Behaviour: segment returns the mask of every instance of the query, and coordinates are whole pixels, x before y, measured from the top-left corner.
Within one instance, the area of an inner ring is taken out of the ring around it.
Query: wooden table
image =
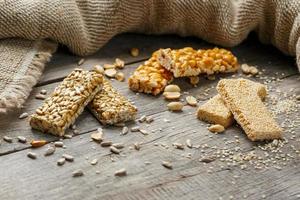
[[[64,139],[65,149],[57,148],[55,154],[47,157],[43,156],[47,145],[37,149],[31,149],[29,143],[24,144],[17,142],[16,137],[21,135],[26,137],[29,141],[33,139],[44,139],[50,142],[59,140],[59,138],[32,130],[28,123],[28,119],[18,119],[19,115],[24,112],[32,113],[42,102],[33,97],[43,89],[51,92],[73,68],[77,67],[77,63],[80,58],[73,55],[64,47],[60,47],[58,51],[47,66],[39,83],[33,90],[23,109],[0,117],[0,137],[7,135],[15,138],[11,144],[1,140],[0,151],[0,199],[135,199],[256,199],[300,199],[300,140],[299,101],[289,114],[284,113],[278,114],[277,120],[281,123],[288,119],[290,124],[294,123],[293,128],[286,128],[285,137],[289,141],[281,150],[274,162],[261,169],[256,169],[254,164],[245,161],[245,166],[228,164],[220,158],[208,164],[198,161],[204,156],[209,156],[221,149],[227,149],[232,155],[243,154],[254,151],[263,156],[254,161],[267,159],[264,152],[258,146],[266,144],[249,142],[242,129],[237,126],[230,127],[224,134],[215,135],[207,130],[207,124],[196,119],[195,115],[196,107],[185,106],[182,113],[173,113],[168,111],[166,107],[167,102],[161,96],[155,97],[143,94],[137,94],[129,90],[126,82],[112,81],[113,85],[123,94],[136,104],[139,110],[138,116],[146,115],[154,117],[154,122],[148,125],[144,123],[139,125],[150,131],[149,135],[145,136],[138,133],[131,132],[123,136],[119,135],[121,127],[103,127],[106,140],[124,143],[125,147],[120,155],[111,154],[108,148],[104,148],[90,139],[91,133],[102,126],[86,109],[75,122],[80,133],[75,135],[70,139]],[[239,46],[231,49],[238,58],[240,62],[258,66],[266,80],[272,80],[267,84],[271,89],[269,96],[284,99],[272,105],[272,98],[266,99],[270,106],[275,106],[289,98],[294,99],[293,94],[300,94],[300,82],[299,75],[294,58],[285,56],[273,47],[260,44],[255,37],[251,36],[248,40]],[[97,64],[112,63],[117,56],[127,62],[124,71],[127,79],[135,68],[150,56],[154,50],[165,47],[178,48],[188,46],[199,48],[207,48],[215,46],[194,38],[183,38],[171,35],[163,36],[150,36],[131,34],[124,34],[114,38],[97,53],[87,58],[82,67],[88,69]],[[184,79],[179,79],[175,81],[183,90],[194,96],[200,96],[199,105],[217,93],[215,87],[220,77],[231,77],[231,75],[221,75],[214,81],[209,81],[202,77],[197,87],[193,87]],[[63,166],[57,166],[57,161],[65,152],[75,156],[75,160],[72,164],[68,162]],[[174,149],[172,143],[177,142],[184,143],[189,138],[195,147],[182,150]],[[128,175],[124,177],[115,177],[113,172],[122,168],[126,168]],[[128,53],[131,47],[136,47],[140,49],[139,57],[133,57]],[[83,169],[84,176],[76,178],[72,177],[72,172],[78,169]],[[162,161],[170,161],[173,166],[172,170],[165,168],[161,165]],[[38,157],[35,161],[26,156],[29,151],[37,153]],[[134,142],[142,142],[140,151],[132,149]],[[98,165],[89,164],[92,159],[98,159]],[[135,123],[128,123],[129,127],[135,126]],[[260,78],[253,78],[258,81],[263,82]],[[245,76],[240,74],[235,76]],[[285,156],[286,161],[282,161]]]

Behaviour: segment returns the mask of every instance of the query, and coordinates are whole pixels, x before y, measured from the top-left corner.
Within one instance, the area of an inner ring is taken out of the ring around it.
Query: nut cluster
[[[75,119],[83,110],[86,105],[91,101],[94,96],[100,89],[102,85],[103,79],[102,75],[94,71],[85,71],[81,69],[75,69],[71,74],[67,76],[59,86],[57,86],[51,96],[46,99],[43,105],[36,110],[35,114],[31,115],[30,124],[33,128],[56,135],[62,136],[65,130],[69,125],[73,123]]]
[[[148,93],[150,93],[154,95],[161,93],[167,84],[172,81],[173,77],[172,73],[167,70],[160,65],[157,59],[158,53],[158,51],[157,51],[153,53],[152,57],[148,60],[142,65],[141,65],[135,70],[133,75],[129,78],[129,87],[134,91]]]
[[[223,49],[216,48],[204,50],[196,50],[190,47],[186,47],[178,50],[164,49],[159,51],[158,59],[161,65],[172,72],[175,77],[196,76],[200,74],[208,74],[208,75],[216,73],[229,72],[235,72],[238,68],[238,64],[237,59],[230,51]]]
[[[117,69],[123,69],[125,66],[125,62],[119,58],[116,58],[114,63],[112,64],[107,64],[107,63],[102,66],[100,65],[95,65],[93,68],[93,70],[99,73],[103,74],[107,77],[110,78],[114,78],[119,81],[123,81],[125,80],[125,76],[124,73],[118,71]]]
[[[127,99],[116,91],[107,80],[103,79],[103,89],[95,95],[94,99],[91,102],[88,107],[101,123],[106,124],[110,124],[110,125],[119,123],[135,119],[137,112],[137,108],[130,103]]]

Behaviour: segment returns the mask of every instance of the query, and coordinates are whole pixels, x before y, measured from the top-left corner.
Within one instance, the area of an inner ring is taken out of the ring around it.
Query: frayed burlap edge
[[[24,68],[27,68],[25,74],[17,74],[11,84],[8,85],[0,96],[1,96],[0,101],[0,114],[6,113],[12,109],[21,108],[25,101],[28,97],[31,91],[38,81],[41,76],[44,69],[45,65],[50,59],[52,55],[57,49],[57,44],[52,42],[42,40],[44,41],[36,41],[32,50],[27,54],[26,58],[22,64]]]
[[[297,42],[296,49],[296,58],[297,66],[300,73],[300,37]]]

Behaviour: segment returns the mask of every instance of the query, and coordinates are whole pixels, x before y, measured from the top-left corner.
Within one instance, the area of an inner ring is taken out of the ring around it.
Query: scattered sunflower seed
[[[141,129],[140,128],[139,126],[135,126],[131,128],[131,132],[137,132]]]
[[[95,65],[93,68],[93,70],[97,72],[98,73],[103,74],[104,72],[104,68],[100,65]]]
[[[17,138],[20,143],[26,143],[27,141],[26,137],[22,136],[18,136]]]
[[[173,146],[177,149],[183,150],[184,149],[184,145],[180,143],[173,143]]]
[[[219,124],[214,124],[216,125],[212,125],[207,129],[211,132],[216,133],[220,133],[224,131],[225,130],[224,126],[223,126]]]
[[[127,134],[129,130],[127,126],[124,126],[122,129],[121,133],[122,135],[126,135]]]
[[[63,136],[65,139],[70,139],[74,136],[67,134]]]
[[[80,133],[79,130],[75,129],[74,131],[73,129],[73,134],[76,135],[78,135]]]
[[[74,177],[79,177],[84,175],[83,171],[80,169],[77,170],[72,173],[73,178]]]
[[[196,106],[197,104],[197,99],[195,97],[191,96],[187,96],[186,99],[187,103],[191,106]]]
[[[115,77],[117,73],[116,69],[113,68],[111,69],[104,70],[106,71],[104,72],[106,76],[110,78],[114,78]]]
[[[115,76],[116,80],[121,81],[119,82],[123,82],[125,80],[125,76],[124,73],[120,72],[117,72]]]
[[[96,165],[98,163],[98,159],[94,159],[89,163],[92,165]]]
[[[140,150],[141,146],[140,147],[140,143],[134,143],[134,146],[135,150]]]
[[[151,116],[147,116],[146,118],[146,122],[149,123],[153,122],[154,120],[155,119]]]
[[[113,143],[112,146],[118,149],[120,149],[124,148],[124,144],[120,143]]]
[[[115,171],[114,175],[117,176],[126,176],[127,174],[127,172],[125,168],[122,168],[122,169]]]
[[[46,95],[40,94],[40,93],[36,95],[35,94],[35,98],[41,100],[45,100],[46,99]]]
[[[115,65],[116,67],[121,69],[124,68],[125,64],[126,63],[122,60],[118,58],[116,58],[115,61]]]
[[[79,60],[77,64],[78,64],[78,66],[82,65],[85,61],[85,59],[83,58]]]
[[[19,119],[23,119],[28,117],[30,115],[26,112],[22,113],[19,117]]]
[[[162,167],[163,166],[168,169],[172,169],[173,168],[172,163],[171,163],[167,161],[163,161],[162,163]]]
[[[147,161],[145,161],[144,163],[145,165],[149,165],[153,162]]]
[[[112,153],[119,154],[120,152],[120,150],[113,146],[110,146],[110,150]]]
[[[146,121],[146,115],[142,115],[138,120],[141,124],[142,123]]]
[[[43,89],[40,91],[40,94],[45,95],[47,94],[47,90]]]
[[[296,95],[296,100],[298,100],[299,102],[300,98],[300,95],[298,95],[297,97]]]
[[[32,140],[30,144],[31,144],[32,147],[37,148],[45,145],[47,142],[46,140]]]
[[[139,49],[137,48],[132,48],[130,51],[130,52],[133,57],[137,57],[139,54]]]
[[[186,142],[187,147],[192,148],[193,147],[192,143],[190,139],[187,139]]]
[[[214,160],[216,159],[212,157],[204,157],[198,160],[201,162],[208,163],[215,161]]]
[[[13,139],[12,138],[8,136],[4,136],[3,139],[5,141],[9,143],[12,143]]]
[[[44,154],[44,156],[49,156],[53,154],[54,154],[55,150],[56,150],[55,147],[50,146],[50,147],[47,148]]]
[[[28,157],[32,159],[36,159],[37,158],[37,154],[32,152],[28,152],[27,154],[27,158]]]
[[[54,143],[55,147],[63,147],[64,145],[65,144],[61,141],[57,141],[55,142]]]
[[[138,131],[144,135],[148,135],[149,134],[147,130],[143,129],[141,129]]]
[[[112,142],[110,141],[103,141],[101,144],[102,147],[108,147],[112,145]]]
[[[103,141],[103,132],[102,131],[98,131],[96,132],[91,134],[91,138],[95,141],[99,143]]]
[[[74,161],[74,157],[71,155],[67,154],[63,154],[62,157],[65,158],[66,161],[73,162]]]
[[[252,66],[250,69],[250,73],[253,75],[257,75],[259,72],[257,68]]]
[[[65,164],[66,159],[65,158],[61,158],[57,160],[57,165],[61,166]]]

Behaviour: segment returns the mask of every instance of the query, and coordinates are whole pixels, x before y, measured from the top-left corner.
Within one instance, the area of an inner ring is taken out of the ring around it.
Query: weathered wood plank
[[[30,140],[34,138],[38,139],[40,138],[44,138],[50,141],[57,139],[57,138],[49,135],[45,135],[40,133],[36,131],[31,130],[26,119],[22,120],[17,119],[21,112],[25,112],[32,113],[42,102],[39,100],[34,99],[35,94],[37,94],[40,90],[45,89],[50,92],[60,83],[56,82],[54,83],[38,87],[35,88],[32,93],[25,105],[25,109],[5,116],[0,116],[0,126],[3,131],[0,136],[9,135],[15,137],[22,135],[26,137]],[[136,95],[128,89],[127,83],[121,83],[117,81],[113,81],[114,86],[119,89],[121,93],[128,97],[130,100],[134,101],[140,110],[140,115],[145,114],[153,114],[161,111],[162,108],[165,108],[165,103],[162,101],[157,101],[158,97],[155,97],[143,94]],[[203,77],[200,81],[199,87],[194,87],[187,83],[189,82],[183,78],[175,80],[175,83],[179,84],[182,87],[183,91],[189,91],[193,95],[197,96],[204,93],[204,89],[215,86],[218,81],[209,81],[204,78]],[[80,118],[76,121],[83,124],[79,126],[81,131],[86,132],[94,129],[99,125],[97,121],[88,113],[84,112]],[[0,155],[19,150],[28,147],[28,144],[22,144],[15,142],[12,144],[8,144],[4,141],[0,147]],[[132,64],[127,66],[123,71],[128,79],[130,73],[142,62]],[[201,95],[202,101],[210,97],[208,96]],[[269,76],[274,76],[268,72],[264,72]],[[220,75],[220,77],[227,77],[231,75]],[[215,90],[211,90],[212,94],[216,94]],[[280,64],[275,66],[280,67]],[[258,66],[264,66],[263,64]]]
[[[180,48],[188,46],[191,46],[195,48],[213,48],[215,45],[207,43],[197,38],[191,37],[182,38],[174,35],[156,36],[137,34],[122,34],[114,38],[94,55],[86,57],[84,64],[80,67],[88,69],[97,64],[112,63],[118,57],[129,63],[138,62],[138,61],[147,59],[154,51],[160,48]],[[266,68],[267,72],[276,72],[283,76],[297,73],[297,69],[294,58],[285,56],[272,46],[260,44],[253,34],[247,41],[238,46],[231,49],[239,59],[241,63],[246,62],[253,65],[257,65],[263,68]],[[53,57],[51,61],[47,66],[39,83],[40,86],[56,80],[60,80],[72,71],[72,69],[78,66],[77,63],[81,58],[72,54],[65,49],[60,49]],[[136,47],[140,49],[140,55],[137,57],[132,57],[129,52],[132,47]]]
[[[196,108],[185,106],[183,113],[172,113],[166,110],[166,103],[161,96],[157,97],[141,94],[137,95],[129,90],[126,83],[113,81],[113,85],[123,94],[136,103],[139,110],[139,116],[144,114],[153,116],[155,120],[149,127],[145,124],[140,125],[151,133],[145,137],[139,133],[130,133],[124,136],[119,135],[121,128],[115,127],[104,127],[105,138],[114,142],[121,142],[127,145],[120,156],[112,155],[108,150],[90,141],[90,133],[101,125],[87,110],[75,121],[81,134],[65,141],[67,149],[57,149],[55,155],[46,158],[42,155],[46,147],[32,150],[38,154],[38,160],[30,160],[26,156],[28,145],[17,143],[16,140],[11,144],[2,141],[0,147],[0,182],[1,186],[0,199],[129,199],[217,199],[221,197],[228,199],[231,194],[236,199],[241,199],[246,194],[248,199],[262,199],[266,194],[266,199],[298,199],[300,184],[299,155],[280,171],[271,166],[268,170],[257,170],[250,167],[245,170],[235,166],[219,167],[227,164],[218,160],[209,164],[200,163],[198,159],[205,155],[209,155],[216,151],[213,147],[233,149],[238,145],[245,153],[257,148],[258,144],[249,142],[239,127],[233,127],[227,129],[225,134],[215,135],[208,132],[206,128],[207,124],[197,120],[194,115]],[[174,47],[193,46],[197,48],[213,46],[194,38],[181,38],[174,36],[147,36],[131,34],[126,34],[116,38],[95,56],[89,57],[84,66],[88,67],[92,65],[111,61],[117,56],[129,62],[135,62],[139,59],[146,59],[151,52],[160,47]],[[62,78],[74,68],[79,59],[61,50],[46,69],[45,75],[40,82],[40,86],[35,88],[24,109],[6,116],[0,116],[0,139],[5,135],[13,136],[24,135],[29,139],[38,138],[54,141],[58,138],[31,130],[27,121],[17,119],[18,115],[24,111],[31,113],[42,101],[34,99],[34,95],[42,89],[52,91]],[[274,91],[278,89],[286,92],[300,94],[299,81],[299,75],[290,76],[297,73],[293,58],[287,58],[270,46],[258,45],[251,39],[233,50],[241,61],[253,65],[258,65],[260,69],[265,69],[264,76],[273,77],[276,73],[280,77],[287,77],[281,83],[269,83],[272,88],[270,96],[285,96]],[[202,77],[198,87],[193,87],[182,78],[175,81],[182,89],[195,96],[201,95],[201,103],[216,93],[215,88],[208,91],[208,96],[204,95],[205,89],[215,87],[217,81],[210,81]],[[289,145],[293,145],[299,150],[299,113],[295,108],[289,118],[298,125],[294,129],[295,133],[286,132],[285,137],[291,141],[282,149],[282,153],[296,156]],[[191,139],[195,145],[208,145],[208,148],[177,150],[172,147],[172,142],[179,142],[184,143],[187,138]],[[55,162],[65,152],[75,155],[75,162],[58,167]],[[142,49],[140,57],[132,59],[127,53],[129,49],[134,46]],[[114,171],[124,167],[128,168],[128,176],[120,179],[113,176]],[[78,178],[71,178],[71,172],[79,168],[83,169],[85,173],[84,177]],[[126,65],[125,71],[126,78],[141,62]],[[174,169],[169,171],[161,166],[162,160],[172,161]],[[135,142],[143,142],[142,147],[140,151],[128,149]],[[98,165],[92,167],[88,162],[94,158],[100,159]],[[235,141],[235,136],[239,136],[240,144],[233,143],[226,145],[224,141]],[[281,114],[278,120],[282,123],[286,116]],[[191,159],[182,156],[191,153]],[[163,148],[161,144],[169,145],[168,149]],[[144,161],[150,161],[151,165],[146,165]],[[136,125],[131,122],[130,127]],[[207,173],[210,169],[214,173]],[[112,157],[116,162],[110,161]],[[97,169],[101,174],[96,174]],[[239,178],[233,178],[237,174]],[[221,75],[227,77],[232,75]],[[145,38],[150,41],[145,42]]]
[[[120,156],[111,154],[107,148],[103,148],[90,140],[90,133],[64,141],[67,149],[58,149],[54,156],[46,157],[42,155],[46,147],[32,150],[38,154],[38,160],[32,160],[26,157],[27,150],[0,157],[0,183],[2,187],[0,191],[0,197],[14,199],[83,199],[200,199],[217,199],[221,197],[228,200],[230,195],[237,199],[241,199],[245,195],[250,199],[262,199],[265,194],[267,199],[295,199],[299,193],[300,181],[299,156],[280,171],[272,167],[267,170],[257,170],[251,167],[243,170],[236,166],[227,167],[222,169],[220,165],[226,164],[216,161],[206,165],[197,160],[203,155],[216,151],[213,147],[233,149],[238,146],[245,152],[252,150],[257,144],[249,142],[240,129],[234,126],[228,129],[225,134],[215,135],[207,131],[206,124],[195,119],[194,113],[196,108],[185,106],[183,113],[173,113],[166,111],[152,114],[155,120],[148,128],[146,124],[141,125],[146,129],[155,131],[147,136],[136,133],[129,133],[123,137],[119,135],[120,128],[104,127],[105,139],[126,144]],[[295,93],[300,94],[299,81],[298,75],[283,80],[276,88],[285,91],[293,87]],[[195,145],[208,145],[208,148],[177,150],[172,147],[172,142],[179,142],[184,143],[187,138],[191,139]],[[56,166],[56,161],[64,152],[74,155],[75,159],[74,163],[67,163],[61,167]],[[114,171],[124,167],[128,170],[128,176],[121,178],[114,177]],[[85,174],[82,178],[72,178],[71,172],[79,168],[83,169]],[[174,170],[168,170],[160,165],[163,160],[172,161]],[[294,154],[288,146],[292,144],[299,149],[299,145],[296,139],[283,149],[283,153]],[[135,141],[143,143],[140,151],[128,149]],[[235,141],[235,136],[239,136],[240,144],[234,143],[226,145],[224,141]],[[99,161],[98,165],[92,166],[88,162],[96,157]],[[140,96],[133,95],[137,102],[143,103],[147,97],[139,100]],[[86,118],[78,122],[78,127],[85,126]],[[164,99],[159,98],[154,102],[160,102],[165,105]],[[299,140],[299,126],[294,129]],[[191,159],[181,156],[191,153]],[[295,119],[299,118],[299,113],[293,113]],[[89,126],[99,126],[92,122],[88,122]],[[160,145],[165,143],[169,148],[165,148]],[[144,161],[150,161],[151,165],[146,165]],[[286,133],[286,138],[290,137],[291,133]],[[217,81],[212,81],[207,84],[215,84]],[[9,167],[11,173],[6,172]],[[207,173],[211,169],[214,173]],[[116,162],[110,161],[112,157]],[[164,110],[164,106],[158,108]],[[168,118],[170,122],[163,120]],[[147,107],[146,103],[142,108]],[[271,95],[276,94],[271,91]],[[100,174],[95,173],[100,170]]]

